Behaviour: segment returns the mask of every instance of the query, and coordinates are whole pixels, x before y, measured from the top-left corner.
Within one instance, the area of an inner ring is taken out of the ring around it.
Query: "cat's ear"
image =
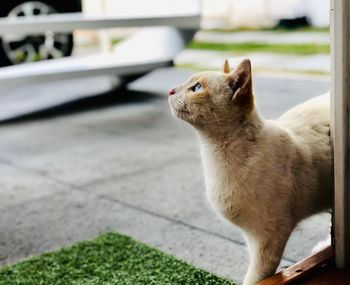
[[[251,64],[249,59],[244,59],[235,70],[230,77],[230,85],[233,91],[233,96],[231,97],[231,101],[238,104],[243,105],[247,105],[245,104],[251,105],[253,102],[252,78],[251,68]]]
[[[224,73],[229,74],[231,72],[231,68],[228,60],[227,58],[224,63],[223,70]]]

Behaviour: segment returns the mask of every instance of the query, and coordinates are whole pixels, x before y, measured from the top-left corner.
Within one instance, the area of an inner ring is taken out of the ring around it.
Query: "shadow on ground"
[[[48,119],[86,111],[90,111],[112,106],[128,104],[136,104],[144,102],[149,102],[156,99],[158,97],[155,93],[136,91],[128,90],[125,88],[119,88],[101,94],[97,94],[86,98],[82,98],[51,107],[21,115],[16,117],[3,120],[0,120],[0,126],[5,125],[19,123],[26,121],[30,121]]]

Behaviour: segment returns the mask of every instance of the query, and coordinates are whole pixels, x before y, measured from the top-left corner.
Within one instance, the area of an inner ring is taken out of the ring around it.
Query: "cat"
[[[194,75],[185,83],[169,91],[169,106],[174,115],[194,126],[199,135],[201,156],[208,199],[213,208],[228,221],[240,227],[244,232],[248,245],[250,260],[249,267],[244,279],[244,285],[254,285],[274,273],[280,262],[287,241],[298,222],[312,215],[329,209],[332,203],[333,153],[330,135],[330,118],[329,95],[319,96],[289,110],[276,121],[266,120],[259,115],[254,100],[251,66],[250,60],[246,59],[232,72],[226,59],[223,72],[202,72]]]

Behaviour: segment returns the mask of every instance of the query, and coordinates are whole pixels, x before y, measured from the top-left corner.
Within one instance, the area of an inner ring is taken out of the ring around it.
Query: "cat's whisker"
[[[217,123],[221,122],[220,121],[216,114],[214,112],[211,114],[213,114],[215,118]]]

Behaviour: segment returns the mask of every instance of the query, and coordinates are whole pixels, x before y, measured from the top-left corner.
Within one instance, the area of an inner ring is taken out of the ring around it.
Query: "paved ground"
[[[138,92],[116,91],[108,94],[107,99],[90,100],[77,110],[73,108],[62,109],[48,117],[35,118],[31,120],[0,126],[0,170],[1,176],[0,199],[0,265],[6,264],[81,240],[92,238],[104,232],[114,230],[127,234],[218,274],[240,281],[247,266],[247,254],[242,235],[238,229],[225,223],[212,212],[205,199],[203,179],[196,135],[191,127],[170,116],[165,90],[188,77],[193,72],[170,69],[157,71],[132,85],[133,90],[142,89],[153,93],[147,94]],[[329,89],[329,81],[322,79],[309,79],[266,77],[255,77],[255,85],[257,100],[262,114],[269,118],[274,118],[290,107]],[[282,264],[287,265],[308,255],[313,245],[326,236],[329,230],[330,218],[328,214],[322,214],[307,221],[297,228],[287,247]],[[48,93],[53,88],[70,92],[61,82],[45,87]],[[26,87],[28,97],[32,90]],[[81,88],[89,88],[87,83]]]

